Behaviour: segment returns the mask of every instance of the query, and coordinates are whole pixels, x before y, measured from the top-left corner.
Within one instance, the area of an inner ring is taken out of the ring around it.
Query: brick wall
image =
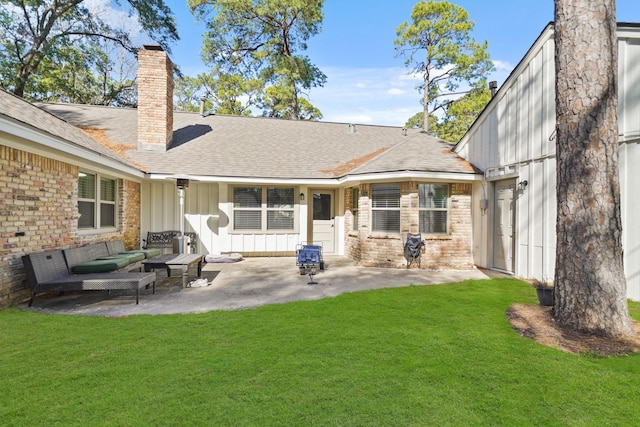
[[[77,166],[0,145],[0,309],[19,303],[29,297],[29,291],[21,258],[23,254],[56,249],[63,249],[97,241],[123,239],[131,247],[139,247],[140,198],[139,193],[139,184],[120,180],[119,223],[123,225],[122,232],[79,235],[77,227],[78,216],[77,207],[77,183],[79,170]]]
[[[138,183],[126,180],[120,180],[121,184],[120,187],[119,217],[121,218],[122,230],[122,239],[127,250],[139,249],[141,247],[140,240],[140,213],[141,211],[140,200],[141,185]]]
[[[145,49],[138,50],[138,71],[137,75],[138,85],[138,116],[145,119],[138,120],[138,148],[142,150],[165,151],[173,136],[173,92],[174,88],[173,77],[173,64],[164,51],[158,46],[149,46],[145,45]]]
[[[352,229],[351,213],[348,207],[351,206],[351,191],[345,191],[345,205],[347,209],[345,216],[346,237],[345,248],[346,255],[366,266],[399,268],[407,265],[403,253],[403,238],[408,232],[417,233],[419,229],[419,209],[418,182],[408,181],[401,183],[401,233],[373,233],[368,226],[371,215],[370,202],[370,184],[359,185],[360,197],[358,204],[359,226],[357,231]],[[465,269],[473,267],[471,248],[471,184],[450,184],[449,235],[423,235],[426,244],[421,263],[423,269]]]

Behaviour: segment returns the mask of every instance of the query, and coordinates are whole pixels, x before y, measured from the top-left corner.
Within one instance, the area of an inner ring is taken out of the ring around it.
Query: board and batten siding
[[[185,192],[184,219],[184,231],[198,233],[197,253],[210,254],[239,252],[246,256],[256,255],[263,256],[294,255],[298,245],[307,241],[308,231],[308,197],[303,201],[296,201],[295,210],[297,230],[291,233],[243,233],[233,232],[231,218],[233,211],[231,196],[232,183],[201,182],[191,181],[189,187]],[[180,212],[178,191],[174,181],[145,181],[141,186],[141,220],[140,239],[145,239],[148,231],[180,230]],[[340,189],[336,189],[336,225],[341,231],[344,227],[344,206],[340,200],[343,194]],[[344,253],[344,233],[337,233],[335,254]],[[305,186],[298,186],[295,194],[301,193],[307,194],[310,190]]]
[[[231,229],[231,218],[233,214],[231,195],[232,184],[219,183],[219,210],[220,222],[218,238],[218,251],[222,253],[229,253],[238,252],[248,256],[255,254],[267,256],[288,255],[295,253],[296,247],[300,242],[305,240],[300,236],[306,236],[307,228],[306,218],[307,214],[307,206],[305,201],[295,205],[295,214],[297,218],[298,230],[293,233],[261,234],[263,233],[234,233]]]
[[[516,184],[527,181],[527,186],[517,185],[514,197],[515,225],[513,274],[517,276],[542,280],[553,280],[555,264],[556,182],[555,133],[555,75],[553,29],[550,25],[543,32],[457,147],[456,152],[485,172],[485,181],[474,185],[474,262],[481,267],[493,268],[493,200],[495,183],[504,180],[515,180]],[[636,187],[640,180],[640,63],[640,26],[621,26],[618,31],[619,41],[619,98],[620,170],[623,229],[624,261],[629,297],[640,301],[640,221],[640,194]]]
[[[640,27],[630,28],[623,28],[618,29],[619,41],[618,45],[619,81],[618,120],[620,139],[620,156],[619,160],[621,191],[621,203],[623,226],[623,235],[624,263],[627,282],[628,297],[635,300],[640,300],[640,192],[637,187],[640,182],[640,33]]]
[[[192,181],[185,192],[184,209],[184,232],[197,232],[197,252],[205,254],[214,253],[219,253],[219,230],[221,219],[219,213],[218,202],[219,196],[217,183],[198,183]],[[141,241],[146,238],[148,231],[180,230],[180,212],[178,191],[174,181],[145,181],[141,187]]]

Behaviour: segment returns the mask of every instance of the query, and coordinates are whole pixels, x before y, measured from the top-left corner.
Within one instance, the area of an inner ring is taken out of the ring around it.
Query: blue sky
[[[309,101],[323,112],[323,121],[399,126],[403,126],[407,119],[421,110],[420,95],[416,88],[418,80],[410,75],[401,58],[396,58],[393,43],[397,26],[410,18],[411,9],[418,0],[325,0],[322,32],[308,41],[307,55],[327,76],[327,82],[323,88],[314,88],[308,93]],[[473,37],[478,41],[488,40],[490,55],[496,66],[496,72],[490,77],[501,85],[547,24],[553,20],[553,0],[458,0],[453,2],[465,8],[475,23]],[[207,70],[200,57],[204,26],[196,23],[184,2],[172,2],[171,7],[176,14],[181,41],[173,47],[172,59],[184,74],[192,76]],[[617,0],[617,21],[622,22],[640,22],[640,2],[636,0]]]

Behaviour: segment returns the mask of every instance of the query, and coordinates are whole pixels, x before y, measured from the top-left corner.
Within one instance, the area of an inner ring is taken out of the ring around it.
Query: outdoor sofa
[[[125,251],[123,241],[97,243],[75,248],[23,255],[23,262],[32,291],[29,307],[33,304],[36,294],[55,291],[102,290],[117,290],[128,289],[135,290],[136,296],[136,304],[139,304],[139,289],[151,285],[155,294],[156,272],[130,272],[129,270],[140,268],[140,261],[160,254],[161,250],[143,250]]]

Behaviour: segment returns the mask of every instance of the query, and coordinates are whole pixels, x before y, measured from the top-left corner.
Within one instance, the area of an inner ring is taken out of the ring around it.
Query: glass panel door
[[[334,191],[313,191],[313,198],[312,215],[313,223],[312,242],[322,244],[323,249],[323,253],[334,253],[335,249],[335,225],[334,202]]]

